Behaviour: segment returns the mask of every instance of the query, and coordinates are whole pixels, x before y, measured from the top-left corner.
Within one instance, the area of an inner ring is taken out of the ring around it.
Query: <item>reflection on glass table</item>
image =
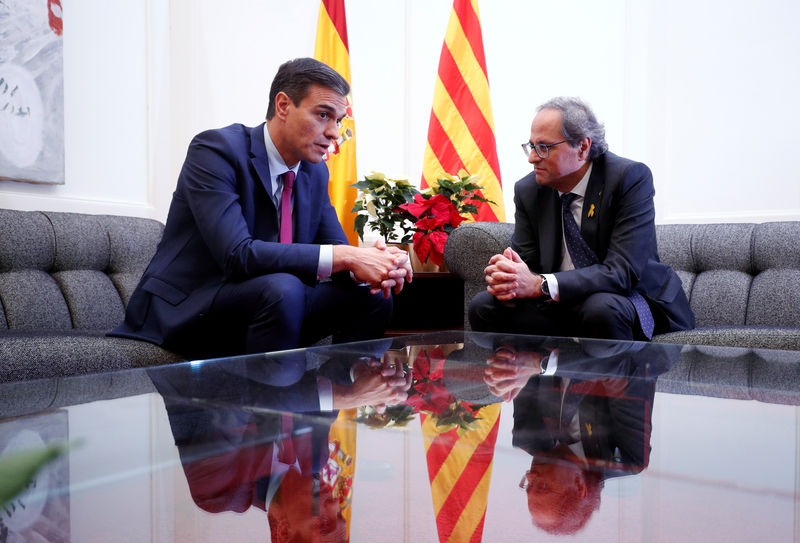
[[[12,511],[0,520],[0,541],[32,540],[175,541],[519,541],[784,540],[796,531],[797,486],[798,380],[799,357],[792,353],[594,340],[449,332],[170,365],[145,370],[41,382],[1,388],[0,449],[34,433],[43,445],[68,440],[77,444],[67,456],[47,467],[23,496],[28,517]]]

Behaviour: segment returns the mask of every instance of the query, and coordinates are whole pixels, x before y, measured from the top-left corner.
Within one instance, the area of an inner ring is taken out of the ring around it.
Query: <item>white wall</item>
[[[800,46],[800,38],[790,25],[800,14],[800,4],[778,0],[754,4],[741,1],[670,2],[621,0],[554,2],[539,0],[484,0],[480,5],[507,217],[513,221],[512,184],[530,170],[518,146],[527,138],[535,106],[556,94],[581,95],[605,123],[612,151],[648,163],[656,179],[658,222],[694,222],[796,220],[800,218],[800,185],[793,158],[794,127],[800,119],[800,104],[793,98],[800,87],[800,61],[793,52]],[[0,207],[131,214],[164,219],[189,139],[201,129],[238,122],[252,125],[263,120],[269,84],[278,64],[289,58],[312,55],[320,0],[237,0],[223,3],[212,0],[117,0],[63,0],[66,131],[66,181],[64,186],[44,186],[0,181]],[[452,0],[346,0],[355,109],[359,177],[374,169],[419,180],[438,60]]]

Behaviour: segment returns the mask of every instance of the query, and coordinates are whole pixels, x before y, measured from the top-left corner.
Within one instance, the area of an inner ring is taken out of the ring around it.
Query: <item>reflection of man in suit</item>
[[[522,388],[515,387],[513,444],[532,455],[532,462],[520,485],[526,489],[529,509],[536,526],[554,533],[573,533],[581,529],[600,504],[600,494],[605,478],[638,473],[648,466],[650,451],[651,415],[657,375],[668,369],[679,355],[680,345],[630,343],[620,344],[582,339],[578,344],[571,341],[549,342],[543,341],[538,345],[504,344],[488,362],[496,372],[487,374],[491,387],[500,383],[499,374],[511,375],[513,366],[534,363],[542,373],[529,379]]]
[[[181,352],[206,357],[215,354],[252,353],[296,348],[332,334],[335,342],[381,337],[391,312],[390,290],[399,291],[412,272],[405,253],[380,242],[371,248],[351,247],[348,243],[328,196],[328,170],[322,160],[330,144],[338,139],[340,122],[346,113],[349,85],[334,69],[307,57],[282,64],[271,85],[266,123],[253,128],[237,124],[199,134],[192,140],[173,198],[162,241],[128,305],[125,320],[113,334],[147,340]]]
[[[260,357],[233,360],[222,364],[210,362],[190,367],[183,365],[155,370],[149,373],[163,399],[192,497],[199,508],[212,513],[227,511],[243,512],[254,506],[267,511],[273,541],[313,541],[324,535],[325,540],[345,541],[345,525],[331,487],[320,474],[328,459],[328,432],[337,412],[325,409],[324,388],[331,389],[330,405],[335,409],[386,403],[396,404],[405,400],[411,377],[396,373],[396,366],[351,358],[327,362],[320,369],[286,376],[285,364]]]
[[[515,184],[515,229],[511,247],[492,257],[486,270],[487,291],[477,295],[470,305],[469,319],[474,330],[564,336],[649,340],[652,334],[694,328],[694,318],[678,277],[672,269],[659,261],[656,242],[653,179],[647,166],[617,156],[607,151],[604,129],[587,106],[576,98],[556,98],[541,106],[532,123],[530,139],[524,148],[535,171]],[[567,239],[575,240],[580,250],[567,249]]]

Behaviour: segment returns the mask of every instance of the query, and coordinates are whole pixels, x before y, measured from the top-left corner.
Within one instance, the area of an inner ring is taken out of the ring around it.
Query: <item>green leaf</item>
[[[359,238],[363,241],[364,229],[366,223],[368,219],[368,215],[361,214],[356,216],[354,220],[354,229],[358,234]]]
[[[46,465],[65,453],[69,448],[68,444],[58,444],[32,450],[13,453],[0,458],[0,508],[24,491],[33,480],[37,473]]]

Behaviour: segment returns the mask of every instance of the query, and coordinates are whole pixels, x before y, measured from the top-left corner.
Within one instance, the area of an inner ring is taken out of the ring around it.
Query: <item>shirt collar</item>
[[[590,162],[586,172],[578,184],[569,192],[577,195],[581,198],[584,198],[588,186],[588,182],[593,168],[593,164],[594,163]],[[559,195],[566,194],[559,191]]]
[[[296,176],[300,165],[299,161],[295,166],[291,168],[286,165],[284,161],[271,138],[268,130],[267,123],[264,123],[263,127],[265,144],[267,154],[271,180],[273,183],[273,187],[277,177],[290,170],[294,172]]]

